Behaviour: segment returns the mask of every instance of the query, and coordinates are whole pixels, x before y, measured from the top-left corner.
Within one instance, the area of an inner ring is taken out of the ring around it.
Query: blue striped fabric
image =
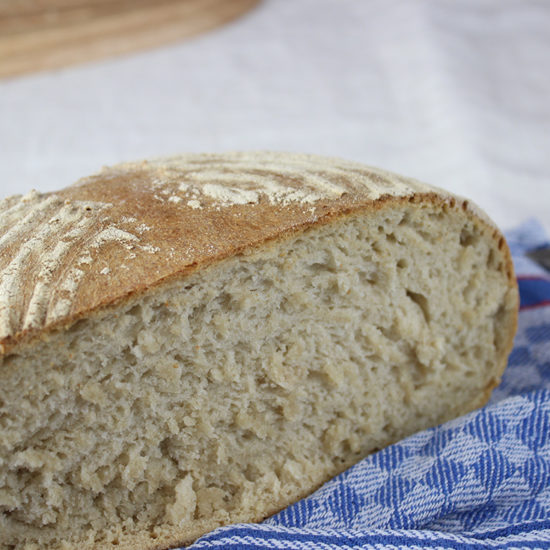
[[[240,524],[219,529],[199,539],[192,547],[197,550],[206,548],[243,550],[272,549],[322,550],[365,549],[537,549],[550,548],[550,275],[526,257],[525,252],[545,244],[543,230],[534,222],[529,222],[508,235],[519,280],[522,306],[515,346],[501,384],[494,392],[490,403],[482,409],[433,429],[418,433],[369,457],[326,484],[311,496],[293,505],[261,524]]]
[[[541,296],[549,297],[542,302],[543,305],[549,305],[544,302],[550,302],[550,280],[540,277],[526,277],[524,278],[518,278],[518,284],[520,292],[521,303],[520,307],[523,308],[536,306],[537,307],[541,305]]]

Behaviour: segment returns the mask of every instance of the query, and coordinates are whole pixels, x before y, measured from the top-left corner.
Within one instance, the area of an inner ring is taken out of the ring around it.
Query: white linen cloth
[[[528,217],[537,217],[550,229],[550,177],[550,3],[543,0],[265,0],[257,9],[233,23],[193,39],[156,50],[70,68],[0,81],[0,198],[34,188],[44,191],[60,188],[108,163],[187,151],[266,149],[308,152],[345,157],[396,171],[471,197],[505,229]]]

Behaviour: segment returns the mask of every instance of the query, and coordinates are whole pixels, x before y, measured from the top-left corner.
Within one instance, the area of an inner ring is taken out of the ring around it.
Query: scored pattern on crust
[[[337,199],[348,193],[358,194],[366,199],[376,200],[384,195],[405,196],[420,192],[432,192],[433,187],[377,169],[346,161],[309,155],[274,153],[262,153],[189,154],[134,163],[122,164],[106,170],[132,171],[139,168],[149,170],[155,174],[152,184],[161,196],[167,196],[173,203],[184,199],[191,208],[202,208],[204,204],[215,207],[258,203],[262,198],[273,204],[286,205],[290,203],[313,204],[322,199]]]
[[[308,155],[258,152],[254,153],[194,154],[117,165],[78,181],[75,185],[53,194],[32,193],[0,200],[0,354],[29,334],[71,320],[184,273],[282,235],[352,211],[387,197],[403,197],[435,193],[443,199],[450,199],[450,195],[425,184],[357,163]]]
[[[34,191],[27,195],[12,197],[0,204],[0,246],[4,252],[0,261],[0,340],[9,336],[19,329],[26,330],[36,328],[60,318],[69,313],[72,300],[85,273],[81,266],[91,262],[90,248],[99,248],[108,243],[126,244],[139,240],[136,236],[111,225],[104,226],[108,218],[102,220],[97,217],[111,205],[98,202],[64,200],[56,195],[43,195]],[[33,285],[27,284],[30,277]]]

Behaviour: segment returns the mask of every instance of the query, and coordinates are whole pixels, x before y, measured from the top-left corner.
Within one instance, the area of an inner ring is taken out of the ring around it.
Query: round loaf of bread
[[[0,203],[0,549],[165,549],[187,543],[220,524],[261,520],[309,493],[362,457],[416,431],[432,426],[485,404],[505,367],[516,327],[518,294],[508,247],[500,231],[470,202],[416,181],[351,162],[306,155],[274,153],[189,154],[109,167],[59,192],[10,197]]]

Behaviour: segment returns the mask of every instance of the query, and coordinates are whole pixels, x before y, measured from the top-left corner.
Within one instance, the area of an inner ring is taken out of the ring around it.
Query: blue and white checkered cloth
[[[518,334],[502,383],[494,392],[489,404],[484,408],[435,428],[418,433],[369,457],[329,482],[311,496],[289,507],[261,524],[241,524],[221,528],[199,539],[191,548],[242,550],[273,549],[319,550],[368,549],[517,549],[550,548],[550,274],[527,257],[526,252],[549,244],[541,227],[535,222],[529,222],[508,235],[518,277],[521,300]]]

